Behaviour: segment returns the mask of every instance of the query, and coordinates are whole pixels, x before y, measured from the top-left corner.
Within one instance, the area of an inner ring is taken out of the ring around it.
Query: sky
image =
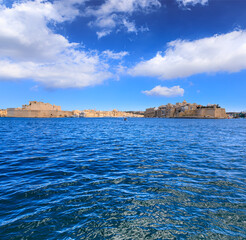
[[[184,101],[205,105],[210,104],[217,104],[229,111],[246,111],[246,0],[49,0],[17,0],[0,0],[0,109],[11,107],[18,107],[31,101],[41,101],[62,106],[62,110],[82,110],[86,109],[109,110],[115,109],[122,110],[144,110],[150,107],[156,107],[169,103],[174,103]]]

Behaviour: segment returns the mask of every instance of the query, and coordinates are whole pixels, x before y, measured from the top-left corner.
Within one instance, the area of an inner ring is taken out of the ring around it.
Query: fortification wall
[[[184,103],[176,103],[176,105],[169,104],[160,106],[158,109],[154,108],[149,108],[144,112],[144,116],[152,118],[156,117],[167,118],[220,118],[227,118],[227,116],[226,112],[224,108],[220,108],[217,104],[204,106],[195,104],[189,104],[185,101],[182,102]]]
[[[201,108],[194,111],[190,111],[189,113],[193,112],[193,115],[187,114],[186,115],[186,111],[183,116],[185,117],[192,116],[190,117],[205,118],[227,118],[227,115],[224,108]]]
[[[228,117],[224,108],[218,108],[220,109],[216,109],[215,113],[215,117],[218,118],[227,118]]]
[[[24,110],[42,110],[40,111],[46,110],[61,111],[61,107],[59,106],[54,105],[47,103],[32,101],[31,102],[30,100],[29,105],[23,105],[22,108]]]
[[[180,112],[179,116],[177,117],[192,117],[196,116],[196,110],[187,110],[183,112]]]
[[[192,110],[186,110],[186,111],[175,114],[174,117],[180,118],[178,117],[185,118],[227,118],[227,115],[224,108],[198,108],[200,109]]]
[[[7,110],[2,109],[4,110],[0,109],[0,117],[6,117],[7,115]]]
[[[196,112],[195,116],[197,116],[199,118],[207,118],[205,117],[210,118],[215,118],[215,109],[213,108],[200,108],[195,111]]]
[[[123,112],[115,110],[111,111],[103,111],[89,110],[85,110],[83,111],[84,113],[84,117],[92,118],[99,117],[143,117],[143,115],[140,115],[131,113]]]
[[[7,117],[11,117],[28,118],[51,118],[66,117],[70,117],[74,114],[72,112],[68,111],[63,111],[45,110],[41,110],[43,111],[37,110],[30,110],[12,109],[7,109]]]
[[[224,108],[201,108],[203,109],[198,109],[197,111],[197,115],[198,117],[202,117],[219,118],[227,118],[227,115]]]
[[[203,108],[201,112],[202,113],[201,117],[208,117],[215,118],[215,110],[217,109],[211,108]]]

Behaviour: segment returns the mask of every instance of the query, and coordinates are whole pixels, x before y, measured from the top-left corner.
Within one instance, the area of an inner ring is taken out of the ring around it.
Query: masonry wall
[[[7,110],[1,110],[0,108],[0,117],[6,117],[7,115]]]
[[[156,112],[154,111],[152,112],[148,112],[144,113],[144,117],[147,118],[153,118],[157,116]]]
[[[88,110],[84,110],[83,113],[84,111],[84,116],[89,118],[102,117],[143,117],[143,115],[136,114],[124,112],[119,111],[115,110],[111,111],[104,111]]]
[[[66,117],[70,117],[74,114],[72,112],[68,111],[63,111],[45,110],[41,110],[43,111],[37,110],[30,110],[12,109],[7,109],[7,117],[18,117],[23,118],[51,118]]]
[[[31,102],[30,100],[29,105],[23,105],[22,108],[24,110],[46,110],[61,111],[61,107],[59,106],[54,105],[47,103],[32,101]]]
[[[200,117],[208,117],[215,118],[215,110],[217,109],[211,108],[212,109],[208,108],[200,108],[202,109],[198,109],[197,112],[197,116]]]
[[[219,108],[221,109],[216,109],[215,116],[217,118],[227,118],[228,117],[224,108]]]

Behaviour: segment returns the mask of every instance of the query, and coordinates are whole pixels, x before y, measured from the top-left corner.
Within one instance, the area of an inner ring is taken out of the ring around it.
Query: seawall
[[[28,118],[54,118],[65,117],[69,117],[73,116],[73,113],[70,111],[66,111],[48,110],[31,110],[13,109],[7,109],[7,117],[11,117]]]

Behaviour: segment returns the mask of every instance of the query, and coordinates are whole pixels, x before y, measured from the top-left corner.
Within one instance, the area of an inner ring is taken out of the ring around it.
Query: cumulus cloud
[[[176,0],[180,6],[186,6],[191,5],[193,6],[197,4],[206,5],[208,2],[208,0]]]
[[[0,75],[1,79],[32,79],[48,87],[57,88],[82,87],[93,86],[101,83],[108,78],[113,77],[111,73],[107,71],[107,66],[104,67],[100,62],[98,57],[94,56],[90,57],[82,54],[83,53],[75,54],[74,58],[78,58],[77,60],[73,58],[70,59],[70,56],[63,56],[57,61],[53,63],[22,62],[17,62],[6,60],[0,60]]]
[[[155,57],[147,61],[142,61],[136,65],[136,66],[129,70],[129,73],[134,76],[147,76],[158,77],[163,80],[168,79],[188,77],[195,74],[205,73],[228,72],[237,72],[246,68],[246,31],[242,30],[238,30],[225,34],[212,36],[212,37],[191,41],[185,40],[177,40],[169,43],[167,49],[164,53],[158,52]]]
[[[66,38],[59,34],[54,33],[47,25],[61,23],[65,21],[72,21],[79,13],[76,8],[76,4],[82,4],[86,0],[57,1],[51,2],[39,0],[33,1],[24,1],[19,3],[15,3],[9,8],[2,4],[0,6],[0,79],[32,79],[42,83],[48,87],[84,87],[102,83],[105,80],[113,76],[108,65],[101,57],[102,55],[94,51],[79,50],[78,44],[69,42]]]
[[[142,31],[143,27],[138,28],[135,23],[135,22],[130,20],[129,18],[133,13],[140,12],[148,13],[162,6],[159,0],[106,0],[104,3],[96,8],[94,7],[90,7],[86,8],[85,13],[86,16],[90,16],[95,19],[89,23],[90,26],[98,28],[97,34],[99,38],[103,37],[111,33],[113,29],[118,28],[125,28],[129,32],[133,32],[137,33]]]
[[[183,96],[184,94],[184,89],[179,86],[174,86],[169,88],[167,87],[163,87],[159,85],[150,90],[143,91],[144,94],[151,96],[157,96],[172,97]]]

